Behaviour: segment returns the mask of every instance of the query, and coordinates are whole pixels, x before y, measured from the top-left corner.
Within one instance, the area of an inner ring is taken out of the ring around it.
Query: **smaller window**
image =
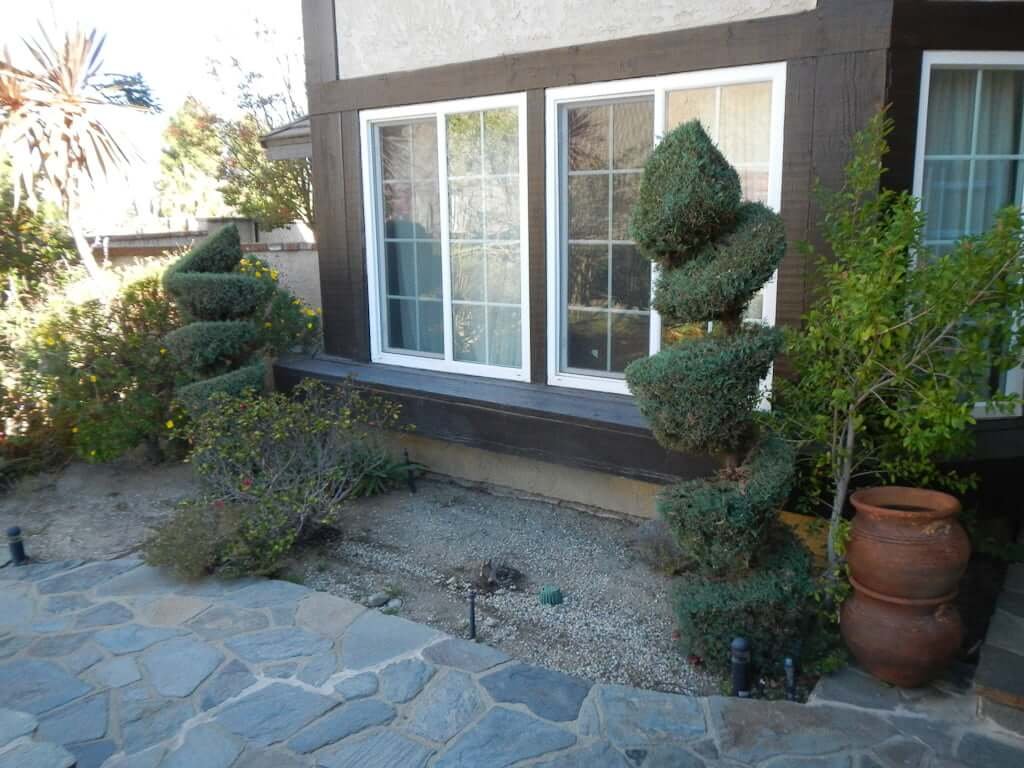
[[[923,63],[914,190],[926,215],[923,244],[936,255],[949,252],[960,238],[983,233],[993,223],[995,212],[1009,205],[1024,206],[1024,53],[960,52],[925,52]],[[980,398],[997,391],[1021,393],[1024,377],[1020,368],[1000,374],[994,371],[979,376]],[[975,415],[986,416],[984,404],[980,404]]]
[[[525,156],[525,101],[522,94],[361,112],[368,272],[371,316],[371,355],[375,362],[528,381],[527,274]]]

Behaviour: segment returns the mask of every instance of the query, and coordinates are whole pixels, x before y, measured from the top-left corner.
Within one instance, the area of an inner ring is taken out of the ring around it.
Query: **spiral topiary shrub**
[[[754,419],[762,382],[782,344],[777,330],[743,322],[744,309],[777,268],[786,250],[781,217],[761,204],[741,203],[739,178],[696,120],[672,130],[654,150],[646,165],[631,230],[643,255],[661,266],[653,302],[668,325],[693,324],[698,331],[648,358],[633,362],[625,371],[626,379],[658,442],[673,450],[718,454],[723,467],[715,476],[673,484],[660,495],[658,509],[684,552],[696,562],[697,572],[682,579],[674,596],[683,649],[702,657],[713,670],[724,671],[730,639],[741,634],[751,641],[755,657],[763,666],[792,645],[791,640],[802,631],[813,583],[808,552],[777,523],[777,512],[790,493],[795,455],[782,440],[759,435]]]
[[[191,412],[199,411],[216,391],[236,396],[247,389],[262,390],[265,376],[264,358],[293,347],[307,348],[315,344],[319,334],[319,315],[277,284],[277,273],[260,260],[244,257],[237,228],[229,224],[181,258],[164,273],[164,287],[189,323],[164,337],[166,352],[176,362],[180,375],[175,397]]]

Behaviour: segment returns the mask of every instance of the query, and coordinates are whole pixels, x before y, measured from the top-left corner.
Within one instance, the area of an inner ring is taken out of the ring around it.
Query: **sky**
[[[0,47],[7,46],[17,61],[25,53],[20,38],[38,36],[37,21],[42,20],[47,30],[79,24],[86,29],[94,28],[107,36],[103,51],[103,72],[142,73],[164,112],[154,115],[119,115],[114,126],[139,156],[127,180],[110,181],[90,196],[87,214],[98,230],[131,227],[124,213],[132,204],[144,210],[152,198],[153,185],[159,173],[160,137],[168,119],[189,94],[195,96],[219,114],[230,117],[236,110],[234,91],[237,83],[226,76],[216,80],[209,73],[209,58],[237,58],[249,68],[262,69],[272,76],[274,52],[256,36],[256,19],[278,33],[280,44],[295,51],[301,60],[301,0],[77,0],[0,0]]]

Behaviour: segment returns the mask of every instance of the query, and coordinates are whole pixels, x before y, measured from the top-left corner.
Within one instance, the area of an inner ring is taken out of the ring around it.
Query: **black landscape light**
[[[732,695],[742,698],[750,698],[751,694],[750,687],[750,644],[744,637],[736,637],[731,644],[731,663],[732,685]]]
[[[13,565],[18,566],[27,564],[28,558],[25,552],[21,529],[17,526],[13,526],[7,529],[8,544],[11,558]]]
[[[471,590],[469,594],[469,639],[476,641],[476,628],[475,605],[476,592]]]

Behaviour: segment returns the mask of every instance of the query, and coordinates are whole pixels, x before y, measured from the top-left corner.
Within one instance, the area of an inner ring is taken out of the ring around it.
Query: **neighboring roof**
[[[267,133],[260,138],[260,142],[270,160],[286,160],[311,158],[312,152],[309,116],[306,116]]]

